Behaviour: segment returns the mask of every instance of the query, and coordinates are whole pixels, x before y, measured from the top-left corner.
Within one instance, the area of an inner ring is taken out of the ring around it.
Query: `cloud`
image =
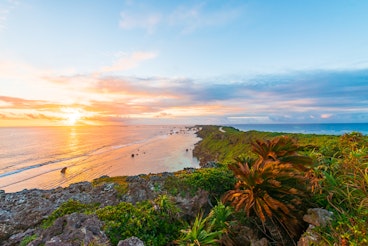
[[[4,3],[0,3],[0,31],[4,30],[6,27],[7,20],[11,12],[15,7],[18,3],[18,1],[10,0],[6,1],[2,2]]]
[[[120,54],[116,61],[110,66],[104,67],[101,70],[101,72],[116,72],[128,70],[136,67],[142,62],[147,60],[154,59],[157,55],[157,53],[153,52],[147,52],[137,51],[139,52],[134,52],[128,55],[124,54]]]
[[[5,9],[0,9],[0,31],[4,29],[5,29],[5,24],[7,19],[8,13],[9,15],[9,10]]]
[[[278,75],[266,77],[255,77],[251,79],[234,83],[221,82],[211,83],[199,83],[192,79],[185,78],[179,79],[154,77],[148,78],[126,77],[101,77],[88,89],[95,93],[111,97],[111,105],[107,101],[104,107],[114,109],[108,113],[124,113],[136,115],[140,113],[162,118],[165,116],[170,117],[198,116],[202,115],[213,116],[246,121],[254,121],[258,119],[266,119],[276,122],[333,120],[337,115],[348,114],[368,113],[368,101],[366,97],[368,70],[358,71],[332,71],[288,74],[282,76]],[[119,106],[110,107],[114,103]],[[120,100],[125,103],[119,104]]]
[[[168,25],[175,27],[180,27],[182,33],[191,33],[199,29],[207,27],[216,26],[220,26],[225,24],[236,19],[240,15],[241,11],[241,7],[234,8],[232,5],[229,9],[229,6],[224,6],[215,11],[211,9],[211,6],[202,2],[193,6],[180,6],[175,9],[168,17]]]
[[[189,78],[115,76],[103,74],[91,74],[49,77],[56,88],[70,88],[69,96],[72,103],[66,104],[64,100],[57,99],[51,100],[34,100],[18,97],[0,95],[1,119],[25,118],[29,120],[35,119],[56,120],[63,117],[61,108],[68,107],[80,110],[83,114],[86,121],[105,123],[110,120],[115,123],[138,123],[140,118],[145,123],[155,121],[160,122],[190,122],[204,120],[208,122],[216,123],[277,123],[310,122],[368,122],[368,100],[367,96],[368,86],[368,70],[357,70],[355,71],[315,71],[269,76],[258,76],[233,82],[209,80],[205,82]],[[76,95],[73,90],[79,90]],[[77,84],[82,81],[82,85]]]
[[[155,13],[133,14],[125,12],[121,12],[120,15],[120,19],[119,26],[123,29],[128,29],[126,30],[138,28],[139,29],[143,29],[147,31],[147,33],[153,33],[158,25],[161,21],[162,18],[160,14]]]
[[[34,108],[39,108],[43,106],[41,105],[46,105],[50,106],[47,102],[40,100],[28,100],[20,98],[3,96],[0,96],[0,108],[9,108],[9,107],[17,109]]]
[[[127,30],[138,29],[144,29],[148,34],[152,34],[161,28],[163,29],[170,28],[175,31],[179,30],[182,33],[187,34],[203,28],[214,26],[220,26],[230,22],[238,18],[243,10],[243,6],[235,6],[225,3],[224,2],[220,8],[213,8],[211,3],[203,2],[200,3],[196,2],[192,5],[187,4],[185,5],[174,6],[170,9],[157,9],[153,6],[149,6],[144,4],[137,4],[131,3],[126,5],[130,9],[126,9],[120,13],[120,19],[119,26],[123,29]]]

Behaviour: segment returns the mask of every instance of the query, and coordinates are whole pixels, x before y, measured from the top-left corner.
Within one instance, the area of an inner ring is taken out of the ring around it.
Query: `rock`
[[[144,246],[144,242],[139,239],[140,238],[135,237],[131,237],[129,238],[124,240],[118,241],[120,242],[116,245],[119,246]]]
[[[305,216],[304,214],[303,220],[308,223],[315,226],[320,226],[325,227],[332,219],[332,217],[333,213],[327,210],[320,208],[312,208],[307,210],[307,214]]]
[[[165,173],[154,175],[142,175],[126,177],[126,182],[128,182],[128,191],[124,194],[118,193],[115,189],[116,184],[112,183],[105,183],[98,186],[94,186],[88,182],[84,182],[73,184],[68,187],[64,188],[59,187],[55,189],[47,190],[32,189],[13,193],[6,193],[0,190],[0,245],[8,246],[11,245],[18,245],[26,237],[41,233],[40,226],[43,220],[47,217],[62,204],[71,199],[87,204],[96,203],[101,207],[112,205],[116,205],[122,201],[129,202],[134,204],[146,200],[152,200],[161,194],[167,194],[163,188],[166,179],[173,176],[173,173],[165,172]],[[201,212],[209,211],[210,207],[208,200],[208,191],[199,190],[195,195],[186,194],[184,198],[179,195],[173,198],[174,201],[181,210],[184,217],[194,218],[197,214]],[[46,232],[42,232],[44,237],[48,240],[40,239],[42,243],[50,245],[55,244],[61,245],[59,241],[64,241],[62,236],[50,233],[46,236]],[[64,218],[64,223],[71,223],[70,218]],[[64,227],[58,229],[61,234],[64,234]],[[52,230],[57,231],[57,223]]]
[[[203,168],[214,168],[219,167],[219,164],[218,163],[213,161],[210,161],[208,162],[203,165],[200,166]]]
[[[144,179],[140,176],[142,175],[136,175],[134,176],[130,176],[126,177],[126,181],[129,182],[144,182]]]
[[[50,190],[37,190],[39,189],[25,190],[14,193],[0,193],[0,245],[3,245],[3,242],[8,241],[9,237],[16,234],[22,235],[27,229],[31,229],[36,227],[48,216],[63,203],[71,199],[77,200],[83,203],[99,203],[101,207],[109,205],[115,205],[119,203],[121,199],[116,190],[111,188],[111,184],[106,184],[101,186],[93,187],[89,182],[84,182],[80,183],[74,184],[66,188],[58,188]],[[8,245],[18,245],[9,243]]]
[[[321,236],[312,229],[318,226],[324,227],[328,225],[332,219],[332,217],[333,213],[327,210],[320,208],[312,208],[307,210],[307,213],[303,218],[304,221],[309,223],[309,225],[306,231],[301,237],[299,240],[297,245],[299,246],[320,245],[324,245],[323,240],[319,237]]]
[[[16,234],[12,235],[7,241],[8,245],[20,245],[20,244],[25,237],[31,236],[35,234],[36,229],[29,229],[24,232],[23,232]]]
[[[196,216],[202,211],[208,210],[210,209],[208,201],[209,201],[209,194],[207,191],[203,190],[199,190],[194,197],[192,197],[188,195],[186,197],[182,197],[179,195],[173,198],[176,204],[181,210],[184,215],[187,216],[194,218]]]
[[[187,172],[185,173],[189,173],[187,174],[195,172],[196,169],[191,167],[187,167],[187,168],[182,169]]]
[[[266,238],[260,238],[258,237],[258,233],[256,229],[245,226],[241,226],[232,227],[231,231],[234,233],[232,233],[233,241],[234,245],[261,246],[267,246],[269,242]]]
[[[104,223],[98,219],[96,215],[89,215],[77,213],[72,214],[63,216],[57,219],[52,226],[40,232],[38,238],[27,245],[31,246],[46,245],[52,246],[61,245],[79,246],[82,245],[88,245],[94,243],[94,245],[102,245],[100,244],[108,245],[109,241],[102,228]]]
[[[61,169],[61,173],[64,174],[65,174],[65,173],[67,169],[67,167],[65,167]]]

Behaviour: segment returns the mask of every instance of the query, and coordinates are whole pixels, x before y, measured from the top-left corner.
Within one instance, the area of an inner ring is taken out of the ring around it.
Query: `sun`
[[[80,110],[75,108],[65,108],[62,110],[64,114],[64,123],[69,126],[71,126],[75,125],[81,120],[82,116],[82,114]]]

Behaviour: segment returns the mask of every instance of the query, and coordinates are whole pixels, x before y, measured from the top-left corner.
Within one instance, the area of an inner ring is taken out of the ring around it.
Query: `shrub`
[[[368,245],[368,231],[367,233],[368,224],[368,150],[365,146],[366,139],[360,134],[356,133],[346,134],[340,137],[340,158],[335,159],[334,165],[328,165],[323,173],[322,188],[322,193],[313,197],[321,206],[325,206],[329,210],[334,212],[334,219],[328,227],[315,229],[328,244],[351,245]],[[322,204],[323,198],[326,202]]]
[[[223,198],[224,202],[229,202],[234,207],[236,211],[244,210],[248,216],[256,216],[268,230],[271,235],[276,241],[286,243],[284,233],[286,232],[290,239],[296,239],[301,233],[303,229],[303,223],[301,219],[305,212],[306,208],[305,204],[308,203],[307,180],[301,170],[306,170],[305,165],[311,163],[310,159],[302,156],[298,156],[296,152],[298,148],[293,140],[287,137],[283,137],[272,140],[262,141],[258,141],[253,144],[253,150],[260,157],[256,160],[242,157],[237,159],[237,163],[233,165],[229,166],[238,180],[234,189],[227,192]]]
[[[176,195],[180,194],[184,196],[184,195],[188,193],[193,195],[200,189],[207,190],[213,199],[220,197],[227,191],[233,187],[236,181],[234,175],[228,168],[224,167],[220,167],[218,168],[206,168],[198,169],[194,171],[189,173],[185,172],[180,172],[175,175],[177,176],[169,177],[165,180],[164,188],[165,187],[171,195]]]
[[[92,204],[85,204],[75,200],[70,199],[66,202],[60,205],[60,207],[55,210],[48,218],[43,221],[42,226],[43,228],[47,228],[51,226],[57,218],[59,218],[65,215],[75,213],[73,212],[86,213],[91,213],[96,210],[99,205],[99,204],[96,203]]]
[[[192,245],[218,245],[227,242],[226,240],[230,240],[227,236],[228,232],[227,228],[228,228],[227,220],[232,213],[232,208],[228,207],[221,203],[218,203],[210,212],[207,217],[204,217],[203,214],[198,215],[191,226],[184,230],[181,230],[181,234],[179,239],[175,241],[176,244],[185,246]]]
[[[100,219],[106,223],[105,227],[105,231],[111,242],[115,245],[121,240],[134,236],[138,237],[148,245],[165,245],[172,241],[178,237],[180,228],[182,223],[177,216],[178,214],[178,209],[167,196],[161,196],[152,202],[148,201],[141,202],[134,205],[130,203],[123,202],[115,206],[108,206],[97,211],[97,214]]]

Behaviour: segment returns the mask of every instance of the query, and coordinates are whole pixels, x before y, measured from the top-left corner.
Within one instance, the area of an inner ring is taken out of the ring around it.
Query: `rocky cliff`
[[[160,194],[166,193],[165,189],[159,189],[156,187],[163,187],[163,184],[167,178],[174,175],[173,173],[164,173],[155,175],[143,175],[127,177],[124,179],[126,183],[126,189],[122,193],[115,182],[108,182],[110,178],[104,177],[100,180],[107,180],[107,182],[100,182],[96,185],[89,182],[85,182],[73,184],[65,188],[58,188],[50,190],[40,190],[38,189],[26,190],[14,193],[6,193],[0,190],[0,245],[18,245],[27,238],[30,238],[33,234],[38,236],[27,245],[79,245],[109,245],[107,238],[102,229],[103,223],[94,215],[90,215],[75,213],[63,216],[57,219],[52,226],[46,229],[41,226],[42,221],[45,219],[62,204],[71,199],[87,204],[99,204],[99,207],[104,207],[110,205],[115,205],[123,201],[133,203],[156,198]],[[189,216],[193,217],[202,209],[208,206],[208,192],[201,190],[193,195],[188,194],[184,196],[180,195],[174,197],[175,202],[181,210],[184,216]]]

